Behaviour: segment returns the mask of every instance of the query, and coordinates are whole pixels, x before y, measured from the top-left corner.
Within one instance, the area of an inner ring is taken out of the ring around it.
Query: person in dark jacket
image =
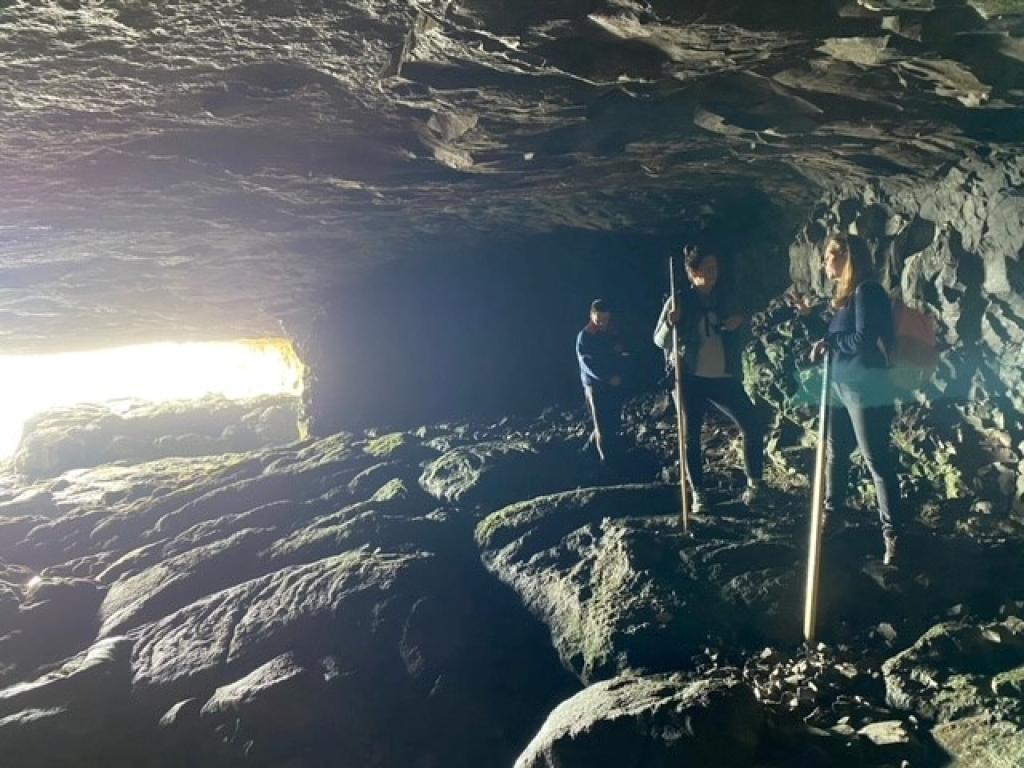
[[[596,298],[591,305],[588,324],[576,336],[576,353],[585,397],[592,420],[593,428],[589,442],[593,444],[602,463],[610,461],[619,454],[623,383],[627,351],[613,323],[612,312],[606,301]]]
[[[824,252],[825,276],[835,284],[832,305],[835,312],[825,337],[813,346],[812,360],[819,361],[827,351],[832,357],[833,384],[829,409],[825,509],[830,515],[843,506],[847,490],[851,451],[855,446],[859,448],[874,481],[884,544],[884,564],[894,564],[900,523],[899,490],[895,469],[896,465],[890,443],[891,426],[894,416],[894,397],[889,381],[886,352],[894,334],[890,299],[882,286],[871,278],[872,263],[868,245],[858,236],[840,234],[829,239]]]
[[[739,332],[747,318],[733,310],[719,280],[719,261],[713,253],[687,247],[684,251],[688,285],[681,291],[675,315],[671,311],[671,298],[665,303],[654,334],[654,343],[668,354],[671,350],[672,326],[678,322],[678,335],[683,365],[683,413],[687,432],[686,463],[692,491],[693,511],[698,514],[707,506],[702,460],[701,430],[708,407],[712,405],[728,417],[741,431],[744,447],[744,467],[748,483],[743,495],[743,503],[752,504],[761,492],[764,458],[763,427],[742,384]]]

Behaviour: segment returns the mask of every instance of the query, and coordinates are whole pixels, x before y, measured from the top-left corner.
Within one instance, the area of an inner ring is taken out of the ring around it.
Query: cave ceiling
[[[1024,129],[1024,3],[1016,0],[704,1],[564,0],[370,0],[21,1],[0,2],[0,347],[9,352],[153,339],[276,333],[279,321],[299,322],[311,298],[339,275],[388,259],[472,248],[495,236],[576,229],[652,234],[756,191],[793,210],[810,204],[829,183],[886,176],[923,180],[966,155],[1017,151]]]

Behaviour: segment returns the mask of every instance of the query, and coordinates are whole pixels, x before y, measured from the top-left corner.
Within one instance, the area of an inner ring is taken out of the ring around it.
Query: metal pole
[[[683,403],[683,372],[682,361],[679,349],[678,328],[678,315],[677,321],[672,323],[672,357],[674,373],[674,388],[677,419],[678,448],[680,472],[681,516],[680,521],[684,533],[689,533],[690,496],[688,486],[688,475],[686,467],[686,427]],[[670,272],[670,288],[671,292],[670,307],[670,315],[677,312],[677,294],[675,280],[675,259],[673,254],[669,260]]]
[[[818,438],[812,500],[803,631],[805,642],[815,643],[817,619],[822,540],[822,521],[825,492],[825,475],[827,456],[828,424],[828,404],[831,380],[831,356],[826,349],[823,366],[821,400],[820,404]]]

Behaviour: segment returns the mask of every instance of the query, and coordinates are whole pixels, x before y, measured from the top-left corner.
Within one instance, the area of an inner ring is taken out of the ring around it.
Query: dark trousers
[[[620,387],[600,386],[588,386],[584,388],[585,396],[592,419],[594,430],[591,435],[591,440],[603,460],[611,460],[616,459],[621,451],[621,414],[624,399]]]
[[[708,378],[685,375],[683,381],[684,418],[687,436],[686,455],[687,469],[692,487],[698,491],[704,488],[701,433],[708,406],[712,405],[726,416],[739,428],[743,439],[745,472],[749,480],[760,480],[763,474],[764,454],[763,442],[764,431],[753,405],[739,379],[734,377]]]
[[[899,488],[897,479],[895,458],[890,446],[891,427],[894,416],[893,404],[866,406],[864,401],[877,402],[877,399],[865,398],[857,388],[836,382],[833,386],[833,399],[828,411],[829,428],[827,445],[826,504],[833,508],[839,508],[845,503],[852,452],[855,446],[859,448],[874,481],[879,507],[879,516],[883,533],[887,536],[896,535],[899,527]]]

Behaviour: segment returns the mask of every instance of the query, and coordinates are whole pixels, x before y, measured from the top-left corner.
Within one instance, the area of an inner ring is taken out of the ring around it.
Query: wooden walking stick
[[[672,315],[676,314],[676,322],[672,322],[672,360],[674,372],[674,388],[677,419],[679,464],[680,468],[681,513],[680,520],[684,534],[689,532],[690,497],[688,486],[688,474],[686,468],[686,426],[683,402],[683,369],[682,358],[679,350],[677,302],[677,294],[675,280],[675,259],[673,254],[670,258],[670,321]]]
[[[818,607],[818,598],[822,539],[823,535],[822,526],[823,510],[825,499],[825,478],[828,432],[828,403],[831,380],[831,355],[826,349],[823,362],[822,385],[819,419],[818,440],[813,488],[804,616],[803,632],[805,641],[809,643],[815,642]]]

